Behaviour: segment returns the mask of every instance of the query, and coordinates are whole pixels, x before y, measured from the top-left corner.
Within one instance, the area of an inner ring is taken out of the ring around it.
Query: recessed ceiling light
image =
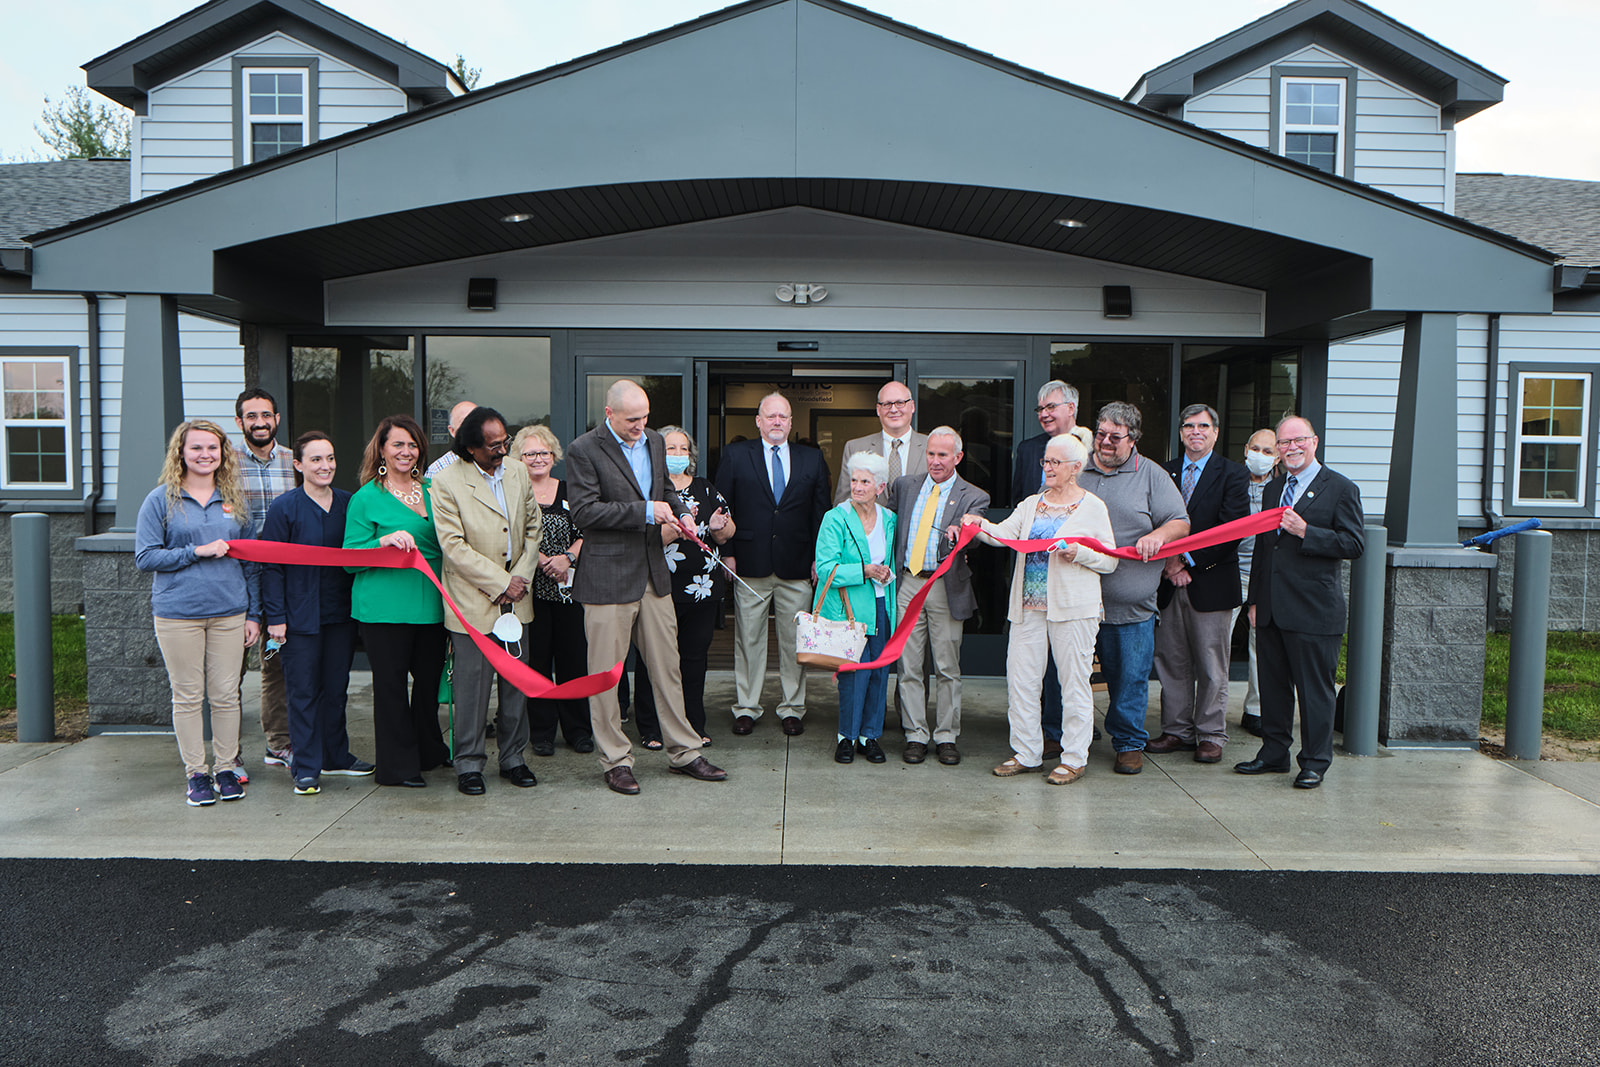
[[[505,215],[501,217],[501,221],[508,223],[520,223],[532,220],[533,214],[518,212]]]
[[[1055,220],[1056,224],[1065,228],[1072,229],[1084,228],[1087,224],[1080,220],[1072,218],[1059,218]]]

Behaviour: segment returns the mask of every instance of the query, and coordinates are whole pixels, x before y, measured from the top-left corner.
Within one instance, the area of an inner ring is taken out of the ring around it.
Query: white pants
[[[1021,622],[1011,624],[1007,651],[1008,713],[1011,746],[1019,763],[1032,768],[1042,764],[1043,737],[1040,716],[1040,696],[1046,661],[1053,654],[1062,691],[1062,749],[1060,764],[1071,767],[1085,767],[1093,728],[1093,706],[1090,677],[1099,623],[1096,618],[1047,623],[1043,611],[1023,610]]]

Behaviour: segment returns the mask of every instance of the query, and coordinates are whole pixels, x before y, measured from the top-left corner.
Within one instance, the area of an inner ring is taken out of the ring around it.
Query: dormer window
[[[1332,174],[1342,173],[1340,140],[1343,132],[1344,84],[1342,79],[1286,79],[1282,82],[1283,98],[1283,143],[1279,151],[1286,157]]]
[[[241,165],[266,160],[317,141],[318,65],[316,57],[277,57],[253,56],[234,56],[235,126],[235,165]]]

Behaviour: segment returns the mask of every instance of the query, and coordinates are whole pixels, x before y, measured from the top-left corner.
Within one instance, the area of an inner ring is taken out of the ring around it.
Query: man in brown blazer
[[[607,671],[626,655],[631,641],[639,647],[651,680],[662,734],[672,771],[705,781],[723,781],[727,774],[700,755],[701,739],[685,718],[672,588],[662,543],[676,539],[676,495],[669,493],[662,435],[646,428],[650,400],[636,382],[620,378],[607,392],[604,422],[572,442],[566,453],[568,497],[573,521],[585,534],[582,564],[574,572],[573,597],[584,606],[590,672]],[[626,795],[639,794],[629,739],[622,729],[618,696],[613,688],[590,699],[592,725],[608,788]]]
[[[912,431],[916,403],[908,386],[904,382],[890,381],[880,388],[877,399],[877,410],[881,432],[847,441],[839,455],[841,468],[833,503],[839,504],[849,497],[849,474],[842,469],[844,461],[860,451],[883,456],[889,461],[889,474],[885,492],[879,496],[878,502],[885,507],[892,507],[887,489],[901,476],[924,476],[927,472],[925,456],[928,436]]]
[[[526,662],[529,650],[527,627],[532,618],[530,587],[537,566],[542,517],[523,463],[503,463],[510,440],[504,418],[492,408],[478,407],[463,420],[454,442],[459,460],[443,470],[431,482],[433,521],[443,556],[442,583],[473,627],[489,634],[502,614],[513,614],[519,625],[520,637],[507,648]],[[454,652],[453,684],[455,697],[454,758],[459,791],[470,796],[485,793],[487,702],[496,673],[452,612],[445,613]],[[500,677],[496,733],[501,777],[520,787],[533,787],[537,781],[524,756],[529,737],[525,694]]]

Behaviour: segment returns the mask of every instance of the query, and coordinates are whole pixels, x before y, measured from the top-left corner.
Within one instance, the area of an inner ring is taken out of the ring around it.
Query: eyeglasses
[[[1104,441],[1114,444],[1118,444],[1130,438],[1131,434],[1115,434],[1102,431],[1096,431],[1093,436],[1096,441]]]
[[[882,408],[897,409],[913,404],[912,398],[908,398],[895,400],[878,401],[878,406]]]
[[[552,458],[554,454],[550,451],[533,451],[531,452],[523,452],[522,456],[523,460]]]
[[[485,441],[482,447],[491,452],[508,452],[510,445],[510,438],[502,438],[497,441]]]
[[[1286,446],[1302,446],[1306,443],[1316,440],[1316,435],[1305,435],[1296,437],[1279,439],[1278,444],[1280,448]]]
[[[1057,459],[1045,458],[1040,461],[1041,468],[1048,468],[1052,469],[1062,466],[1067,465],[1072,461],[1066,461]]]
[[[1057,409],[1062,407],[1073,406],[1065,402],[1053,402],[1051,403],[1038,405],[1033,409],[1035,414],[1042,414],[1046,412],[1052,412]]]

